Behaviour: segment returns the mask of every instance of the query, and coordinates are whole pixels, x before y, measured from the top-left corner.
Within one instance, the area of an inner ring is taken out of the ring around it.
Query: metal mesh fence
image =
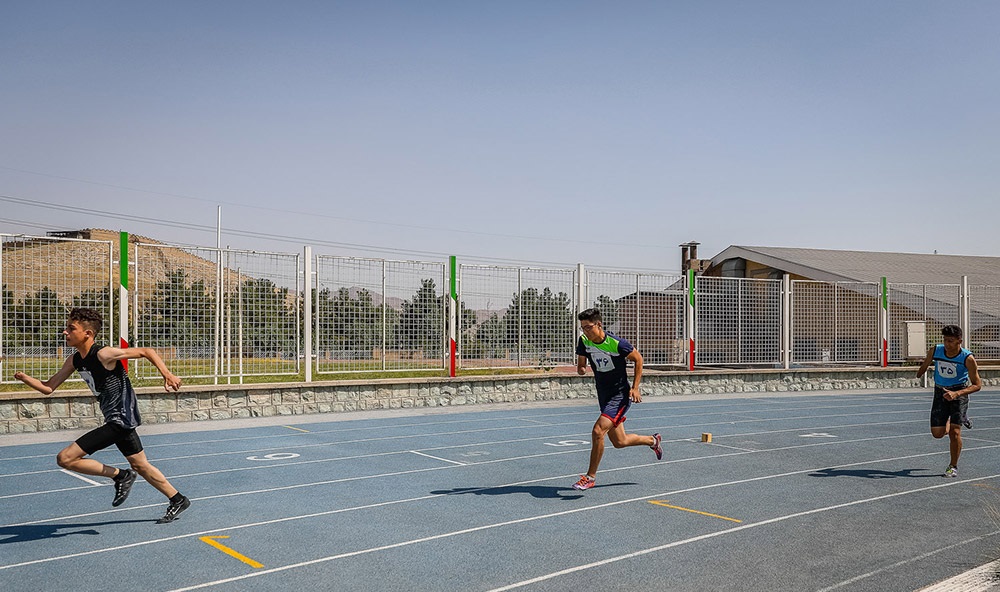
[[[685,281],[683,276],[588,270],[586,286],[587,298],[585,306],[601,309],[605,329],[630,341],[641,352],[645,364],[666,365],[683,365],[687,345],[684,339],[684,315]]]
[[[15,382],[14,373],[20,371],[45,381],[55,373],[74,350],[66,347],[62,332],[66,325],[68,311],[75,307],[93,308],[102,314],[105,322],[95,339],[98,344],[113,344],[117,317],[113,313],[118,298],[112,275],[113,245],[109,241],[13,235],[0,235],[0,345],[1,367],[0,382]]]
[[[875,283],[851,282],[828,283],[795,279],[792,283],[792,360],[799,363],[830,362],[854,362],[875,363],[879,362],[879,285]]]
[[[217,377],[229,381],[249,376],[299,374],[301,343],[301,302],[298,255],[156,244],[138,244],[134,250],[136,266],[133,295],[133,345],[154,347],[177,376],[196,378]],[[158,373],[153,365],[137,359],[130,371],[139,378],[157,378]]]
[[[313,350],[318,374],[444,369],[447,362],[449,290],[445,263],[317,256],[315,279],[303,280],[300,255],[158,244],[135,245],[129,309],[132,345],[155,347],[178,376],[232,382],[250,376],[301,376],[303,352],[303,285],[313,290]],[[676,275],[590,270],[580,279],[576,270],[463,264],[459,267],[458,360],[461,368],[547,368],[575,363],[574,344],[579,332],[575,314],[580,308],[599,307],[608,331],[633,342],[648,364],[686,366],[688,338],[685,328],[686,278]],[[68,354],[61,333],[70,307],[96,307],[107,319],[96,341],[117,344],[118,300],[116,248],[112,241],[0,235],[0,354],[7,357],[0,367],[0,382],[11,383],[16,370],[44,379],[56,372]],[[761,366],[781,364],[783,284],[780,280],[699,276],[697,280],[694,326],[697,365]],[[880,362],[880,287],[877,283],[792,281],[789,302],[791,361],[797,364],[874,363]],[[889,361],[902,362],[905,323],[916,320],[926,324],[926,347],[939,342],[942,325],[963,323],[961,287],[950,284],[892,284],[888,286]],[[966,344],[980,360],[1000,360],[1000,286],[969,286]],[[138,378],[159,377],[151,363],[135,359],[129,371]]]
[[[697,364],[750,365],[775,365],[781,362],[781,280],[730,278],[700,277],[696,279],[696,343],[695,356]]]
[[[994,286],[973,285],[969,287],[969,319],[970,325],[966,342],[967,346],[978,360],[1000,360],[1000,287]]]
[[[318,373],[359,372],[443,368],[445,357],[445,315],[448,291],[445,281],[445,267],[443,263],[321,256],[316,259],[315,338]]]
[[[459,266],[460,283],[459,346],[459,360],[462,368],[485,367],[530,367],[549,368],[556,365],[573,363],[576,332],[576,270],[488,266],[463,264]]]
[[[906,321],[921,321],[925,323],[926,331],[926,342],[923,348],[924,353],[933,345],[940,342],[941,328],[949,324],[960,324],[960,286],[939,284],[890,284],[888,312],[889,316],[889,361],[902,361],[907,359],[903,350],[905,325]]]

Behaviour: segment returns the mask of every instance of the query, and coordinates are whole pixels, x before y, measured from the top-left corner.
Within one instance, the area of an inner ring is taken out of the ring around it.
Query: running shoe
[[[112,504],[114,508],[125,502],[129,495],[133,484],[137,477],[137,473],[130,469],[125,469],[120,471],[118,478],[114,479],[115,494]]]
[[[965,428],[969,429],[973,429],[973,424],[971,419],[967,416],[963,416],[962,420],[962,424]]]
[[[946,470],[943,476],[947,478],[954,478],[958,477],[957,467],[949,466]]]
[[[594,487],[596,482],[594,478],[592,478],[587,475],[582,475],[579,481],[574,484],[573,487],[578,490],[586,490]]]
[[[653,435],[654,443],[651,448],[654,452],[656,456],[657,460],[661,460],[662,456],[661,435],[657,433]]]
[[[190,507],[191,503],[187,497],[182,496],[180,500],[176,502],[171,501],[163,517],[156,521],[157,524],[162,524],[172,522],[184,511]]]

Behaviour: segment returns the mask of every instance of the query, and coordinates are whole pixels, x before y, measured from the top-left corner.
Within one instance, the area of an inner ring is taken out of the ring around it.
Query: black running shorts
[[[945,427],[950,419],[953,426],[961,427],[962,423],[966,421],[969,397],[965,395],[953,400],[948,400],[944,399],[945,388],[941,387],[935,387],[930,419],[930,423],[931,427]],[[955,387],[951,387],[955,390],[959,390],[965,386],[963,385]]]
[[[109,422],[81,436],[76,442],[85,453],[89,455],[106,448],[113,444],[127,457],[141,452],[143,447],[135,429],[128,429],[114,423]]]

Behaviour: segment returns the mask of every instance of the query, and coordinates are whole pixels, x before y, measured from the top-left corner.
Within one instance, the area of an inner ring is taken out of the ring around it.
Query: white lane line
[[[235,577],[217,580],[172,590],[171,592],[183,592],[230,583],[264,575],[272,574],[370,553],[378,552],[471,533],[561,516],[670,495],[669,491],[658,494],[559,512],[480,526],[351,552],[328,556]],[[665,544],[659,546],[566,569],[494,589],[489,592],[500,592],[544,581],[564,575],[624,560],[675,547],[801,517],[857,505],[875,502],[911,494],[953,486],[960,483],[949,482],[942,484],[858,500],[790,514]],[[964,482],[1000,478],[999,474],[970,480]],[[752,478],[742,482],[754,481],[761,478]]]
[[[305,465],[404,454],[410,451],[393,451],[390,452],[281,463],[248,467],[244,467],[171,475],[170,479],[177,479],[227,473],[270,469],[301,465]],[[561,452],[519,456],[503,459],[493,459],[471,463],[457,463],[463,466],[501,462],[563,454],[569,454],[588,451],[582,448]],[[843,444],[925,436],[926,432],[856,439],[831,442],[829,444]],[[0,495],[0,500],[84,489],[85,487],[46,490],[16,494]],[[741,454],[788,450],[797,448],[824,445],[820,443],[807,444],[765,449],[739,449]],[[302,485],[296,485],[260,491],[273,491],[340,482],[344,480],[324,481]],[[801,431],[802,427],[768,432],[755,432],[737,435],[742,436]],[[354,480],[393,475],[406,474],[407,471],[350,478],[346,480]],[[453,447],[425,448],[425,450],[439,450]],[[688,442],[690,439],[680,439],[673,442]],[[980,431],[986,431],[999,428],[986,428]],[[456,446],[481,446],[477,444]],[[723,454],[715,456],[725,457],[730,455]],[[869,424],[856,424],[862,427]],[[908,421],[896,423],[913,423]],[[639,467],[649,465],[633,465]],[[533,441],[538,438],[528,438]]]
[[[354,511],[443,497],[449,494],[434,494],[420,497],[383,502],[348,508],[339,509],[231,526],[151,540],[114,547],[40,559],[9,565],[0,565],[0,571],[13,568],[97,554],[215,533],[325,516]],[[720,483],[706,485],[660,493],[650,496],[624,500],[519,520],[527,521],[584,511],[650,499],[660,496],[667,496],[752,482],[810,473],[829,468],[838,469],[861,465],[940,455],[940,451],[896,457],[862,461],[831,467],[827,466]],[[2,528],[16,527],[85,517],[127,510],[120,509],[7,525]],[[469,491],[481,491],[577,477],[571,474],[536,479],[502,485],[481,488]],[[622,467],[604,470],[605,473],[632,469],[662,463],[650,463],[633,467]],[[730,456],[738,456],[743,453],[679,460],[673,462],[684,462]],[[195,499],[193,501],[227,497],[240,494],[226,494]],[[420,469],[412,472],[447,469],[451,467],[436,467],[429,469]],[[967,448],[966,451],[997,448],[997,445],[979,448]],[[476,528],[481,530],[487,527],[499,526],[519,522],[515,521],[496,525]],[[971,482],[977,479],[967,479],[955,483]],[[153,506],[141,506],[128,509],[139,509]],[[832,442],[819,445],[832,445]],[[440,535],[433,538],[444,538]]]
[[[193,477],[279,468],[335,462],[345,460],[352,460],[382,456],[405,454],[411,451],[395,451],[391,452],[322,459],[288,462],[248,467],[241,467],[182,474],[170,475],[171,480]],[[501,459],[493,459],[471,463],[455,463],[463,466],[469,466],[556,455],[589,452],[585,447],[572,450],[519,456]],[[925,432],[917,433],[846,440],[835,442],[839,444],[924,436]],[[21,493],[17,494],[0,495],[0,500],[61,492],[85,488],[77,487]],[[748,450],[735,453],[740,454],[782,450],[824,445],[818,442],[809,444],[758,450]],[[388,474],[372,475],[344,479],[351,480],[372,478],[388,475],[406,474],[407,470]],[[293,485],[286,488],[302,487],[302,485]],[[729,456],[723,453],[716,456]],[[336,480],[331,482],[339,482],[344,480]],[[319,482],[325,484],[330,482]]]
[[[714,446],[722,448],[731,449],[746,452],[753,452],[757,450],[751,449],[743,448],[715,443],[710,443],[709,446]],[[695,442],[699,442],[695,438],[688,441]]]
[[[60,469],[60,473],[61,472],[81,480],[90,484],[94,486],[100,486],[106,485],[92,480],[84,476],[70,471],[65,469]]]
[[[427,434],[417,434],[316,443],[313,444],[209,453],[157,458],[158,463],[169,461],[263,452],[293,450],[304,448],[311,448],[411,438],[423,438]],[[882,421],[875,423],[839,424],[804,428],[800,427],[774,430],[718,435],[728,437],[773,434],[811,429],[834,429],[891,425],[910,423],[923,423],[926,419],[914,420]],[[570,434],[535,436],[525,438],[486,442],[490,443],[508,443],[528,441],[549,438],[563,439],[580,436],[579,432]],[[705,423],[699,423],[698,427],[707,428],[765,421],[781,421],[782,418],[775,419]],[[526,429],[530,426],[505,428],[492,428],[480,430],[466,430],[455,432],[444,432],[437,435],[452,435],[493,431],[500,429]],[[483,442],[470,444],[452,445],[420,449],[423,450],[439,450],[483,445]],[[692,427],[691,425],[661,425],[648,428],[664,431]],[[823,419],[829,417],[843,417],[843,415],[815,415],[784,419]],[[866,415],[883,416],[885,412],[874,412],[866,414],[850,414],[852,418]],[[49,458],[50,454],[30,457],[18,457],[18,459]],[[0,474],[1,478],[35,473],[17,473],[15,474]],[[977,433],[1000,429],[1000,428],[977,428]],[[642,417],[644,424],[661,417]],[[551,424],[547,427],[559,427],[572,424]],[[208,441],[205,442],[222,442],[245,439],[244,438],[228,440]],[[1000,415],[993,416],[977,416],[983,419],[996,418]],[[311,432],[316,435],[329,432]],[[924,413],[924,409],[912,413]],[[670,416],[673,420],[681,416]],[[673,441],[684,441],[687,439],[678,439]]]
[[[504,420],[521,420],[521,417],[506,416],[499,418],[465,419],[417,423],[382,425],[314,431],[310,434],[342,434],[347,432],[381,430],[392,428],[412,428],[460,423],[494,422]],[[275,438],[296,438],[305,434],[274,434],[187,441],[146,445],[145,449],[212,444],[242,441],[258,441]],[[645,416],[642,420],[675,419],[690,417],[704,418],[715,415],[729,415],[735,412],[728,409],[744,404],[721,401],[714,405],[710,401],[703,401],[697,407],[701,409],[707,408],[725,407],[726,411],[700,412],[686,414],[668,413],[667,415]],[[790,407],[782,408],[782,412],[831,409],[858,409],[874,407],[883,411],[862,414],[854,413],[849,416],[878,415],[885,415],[886,404],[855,404]],[[370,441],[391,439],[399,437],[419,437],[471,433],[501,429],[523,429],[530,426],[512,427],[506,428],[488,428],[481,430],[467,430],[408,436],[394,436],[339,442],[340,443]],[[592,418],[595,414],[589,410],[569,412],[533,415],[533,418],[564,417],[583,415]],[[18,457],[0,458],[0,462],[52,457],[51,453]],[[679,405],[675,403],[669,408],[686,410],[694,408],[694,405]],[[827,417],[823,415],[814,415],[784,419],[814,419]],[[582,421],[548,424],[554,426],[576,425]],[[243,430],[267,429],[274,426],[241,428]],[[718,422],[710,425],[725,425],[731,422]],[[922,407],[918,410],[901,412],[926,412]],[[899,406],[910,406],[912,403],[898,403]],[[839,395],[821,395],[826,398],[832,398]],[[841,417],[846,415],[834,415],[828,417]],[[766,421],[777,421],[782,418],[777,418]],[[158,434],[152,437],[169,434]],[[590,419],[582,422],[589,423]]]
[[[411,453],[428,458],[444,462],[450,463],[461,466],[464,466],[468,463],[464,463],[457,461],[451,460],[438,457],[427,454],[414,450],[410,450]]]
[[[947,483],[857,500],[790,514],[701,535],[594,562],[573,567],[492,589],[488,592],[503,592],[574,573],[672,548],[721,536],[802,517],[858,505],[876,502],[911,494],[925,492],[953,486],[960,483],[949,482]],[[966,480],[967,482],[1000,478],[1000,473],[989,476]],[[214,585],[214,582],[200,586]]]
[[[910,558],[883,567],[867,573],[856,576],[847,580],[842,581],[828,587],[815,591],[818,592],[828,592],[857,582],[871,577],[935,555],[955,548],[979,541],[1000,534],[1000,529],[989,533],[950,545]]]

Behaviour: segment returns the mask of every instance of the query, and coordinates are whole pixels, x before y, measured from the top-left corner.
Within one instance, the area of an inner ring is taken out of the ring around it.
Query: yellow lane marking
[[[650,500],[649,503],[665,507],[684,511],[706,516],[734,522],[740,523],[743,521],[732,518],[710,513],[695,510],[665,503],[668,500]]]
[[[282,426],[293,430],[294,430],[306,433],[311,433],[307,430],[291,426]]]
[[[219,543],[215,539],[226,539],[230,536],[202,536],[199,540],[249,565],[254,568],[260,568],[264,567],[262,564],[239,553],[234,550]]]

